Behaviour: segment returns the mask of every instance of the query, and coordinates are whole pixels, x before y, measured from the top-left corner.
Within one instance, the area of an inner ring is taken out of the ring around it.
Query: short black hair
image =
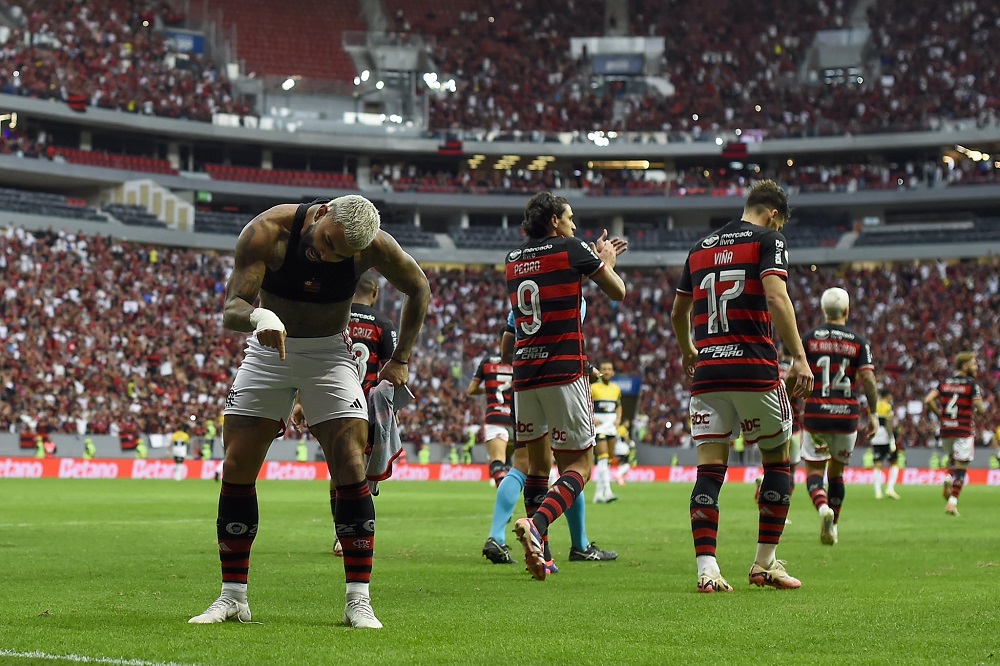
[[[367,271],[361,275],[356,286],[355,295],[365,295],[369,296],[374,295],[379,283],[377,278],[372,270]]]
[[[749,210],[762,206],[768,210],[777,209],[779,214],[786,223],[789,219],[791,212],[788,202],[787,195],[779,185],[771,180],[762,180],[754,183],[748,190],[745,207]]]
[[[569,201],[563,197],[554,195],[550,192],[544,191],[536,194],[529,200],[525,212],[525,218],[522,227],[526,235],[530,238],[536,239],[548,237],[551,233],[550,223],[552,216],[561,217]]]

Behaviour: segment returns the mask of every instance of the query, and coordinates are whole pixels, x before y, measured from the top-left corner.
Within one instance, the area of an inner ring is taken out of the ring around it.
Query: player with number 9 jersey
[[[358,364],[359,375],[365,395],[367,395],[376,382],[380,368],[390,358],[395,347],[397,334],[392,323],[384,314],[372,307],[355,301],[351,307],[349,329],[354,354]]]

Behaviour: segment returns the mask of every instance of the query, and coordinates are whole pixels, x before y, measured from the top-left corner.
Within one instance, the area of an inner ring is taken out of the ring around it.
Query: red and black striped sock
[[[758,543],[778,545],[782,535],[790,504],[790,469],[787,461],[779,463],[764,463],[763,468],[763,479],[761,485],[758,506],[759,510]]]
[[[544,499],[532,519],[535,525],[542,534],[547,533],[548,526],[565,512],[568,507],[574,502],[583,488],[585,483],[582,476],[577,472],[569,471],[560,476],[548,491]]]
[[[719,516],[719,495],[726,476],[727,465],[706,464],[697,466],[697,476],[690,500],[690,516],[696,556],[705,555],[715,557],[716,553]]]
[[[537,475],[527,475],[524,488],[524,504],[527,518],[531,519],[543,502],[548,490],[548,477]]]
[[[506,473],[506,464],[502,461],[496,460],[490,462],[488,467],[489,475],[498,487]]]
[[[375,510],[367,480],[356,484],[336,487],[336,505],[335,510],[337,535],[340,539],[343,551],[345,573],[347,583],[369,583],[371,578],[375,541]]]
[[[958,499],[964,486],[966,475],[966,470],[958,468],[950,468],[949,473],[953,479],[952,484],[951,497]]]
[[[842,506],[846,493],[846,488],[843,477],[832,477],[828,478],[829,500],[829,504],[834,512],[834,524],[838,523]]]
[[[807,488],[815,508],[818,510],[824,505],[829,504],[828,499],[827,492],[824,485],[823,476],[818,474],[807,475]]]
[[[217,523],[217,533],[223,583],[234,583],[247,584],[251,547],[258,530],[259,514],[255,484],[237,484],[223,481],[221,487]]]

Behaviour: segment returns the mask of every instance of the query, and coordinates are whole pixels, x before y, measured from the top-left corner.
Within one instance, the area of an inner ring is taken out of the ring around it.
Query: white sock
[[[883,481],[882,470],[879,468],[875,468],[873,471],[873,482],[876,494],[881,494]]]
[[[887,486],[887,491],[894,491],[895,484],[898,479],[899,473],[899,466],[894,465],[889,468],[889,476]]]
[[[948,498],[948,505],[953,506],[957,506],[958,500],[959,499],[953,496]]]
[[[629,463],[625,463],[620,465],[618,475],[620,479],[624,480],[626,475],[630,471],[631,467]]]
[[[227,582],[223,582],[221,596],[238,600],[244,602],[247,600],[247,584],[243,583]]]
[[[705,573],[717,574],[721,573],[715,556],[705,555],[698,555],[696,558],[698,572],[699,576]]]
[[[762,566],[769,566],[776,560],[776,544],[766,544],[758,543],[757,546],[756,563]]]
[[[610,476],[610,470],[608,458],[602,458],[597,462],[598,484],[599,492],[605,495],[611,495]]]
[[[370,583],[351,582],[346,583],[346,594],[348,598],[359,597],[369,598],[370,594],[369,589]]]

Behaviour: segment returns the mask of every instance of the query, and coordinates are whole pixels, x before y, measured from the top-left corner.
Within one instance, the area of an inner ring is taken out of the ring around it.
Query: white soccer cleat
[[[343,619],[343,624],[348,627],[366,629],[380,629],[384,627],[375,615],[371,606],[370,598],[366,597],[356,597],[347,599]]]
[[[827,505],[823,505],[819,510],[819,514],[821,521],[821,530],[820,535],[821,543],[828,545],[835,545],[837,541],[836,527],[834,523],[835,514],[832,508]]]
[[[247,602],[238,600],[228,597],[221,596],[201,614],[193,617],[188,622],[194,624],[204,624],[219,623],[234,620],[244,623],[251,621],[251,613]]]
[[[885,496],[889,498],[894,500],[898,500],[900,499],[900,495],[894,490],[886,490],[885,492]]]

